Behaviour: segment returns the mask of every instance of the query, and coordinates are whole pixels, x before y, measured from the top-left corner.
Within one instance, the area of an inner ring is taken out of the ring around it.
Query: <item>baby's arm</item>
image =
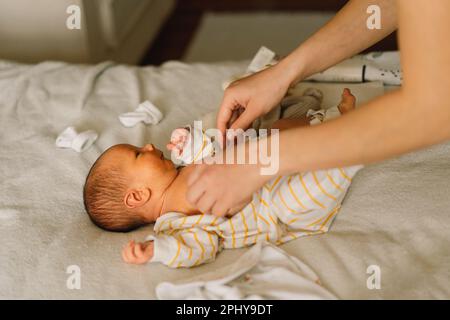
[[[306,116],[298,119],[280,119],[274,122],[271,128],[271,129],[275,129],[284,130],[297,127],[304,126],[308,126],[310,125],[309,121]]]
[[[148,262],[160,262],[172,268],[186,267],[190,267],[213,261],[219,249],[219,240],[217,234],[209,232],[199,228],[189,228],[191,229],[174,230],[170,230],[169,234],[163,233],[149,237],[151,240],[141,244],[136,244],[132,241],[125,247],[122,254],[124,261],[128,263],[141,264]],[[148,242],[147,248],[152,247],[148,251],[142,248]]]

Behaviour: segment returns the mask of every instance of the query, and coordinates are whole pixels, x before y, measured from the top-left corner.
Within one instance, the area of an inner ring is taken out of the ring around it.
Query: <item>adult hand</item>
[[[194,206],[204,213],[219,216],[232,215],[239,211],[249,203],[252,199],[253,193],[261,188],[266,182],[273,177],[261,174],[260,165],[256,164],[237,164],[237,158],[235,158],[233,164],[226,164],[226,155],[221,153],[214,156],[216,160],[222,158],[222,164],[201,164],[195,165],[193,170],[189,177],[188,182],[187,200]],[[248,144],[244,144],[235,147],[234,153],[235,157],[240,152],[237,148],[244,148],[249,153]],[[248,153],[245,158],[248,159]]]
[[[188,185],[187,200],[194,206],[199,209],[202,213],[211,214],[218,216],[232,215],[239,211],[251,201],[253,193],[263,185],[259,171],[256,165],[218,164],[213,165],[203,164],[198,164],[194,169],[188,180]]]
[[[225,137],[226,128],[235,129],[247,129],[256,118],[269,112],[274,106],[278,104],[285,95],[291,83],[291,77],[280,62],[279,64],[242,79],[237,80],[231,83],[229,87],[225,90],[224,96],[217,118],[217,127]]]

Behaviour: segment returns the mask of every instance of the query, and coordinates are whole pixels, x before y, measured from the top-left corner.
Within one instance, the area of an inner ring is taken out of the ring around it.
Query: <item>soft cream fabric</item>
[[[163,149],[173,129],[186,124],[217,108],[222,96],[221,83],[233,75],[244,71],[248,63],[198,64],[193,65],[171,62],[159,68],[150,67],[142,68],[104,64],[97,66],[73,65],[50,62],[32,66],[0,61],[0,238],[0,298],[155,298],[155,286],[162,281],[172,282],[202,274],[235,261],[246,249],[227,250],[213,263],[192,269],[172,270],[162,265],[132,266],[121,262],[120,251],[128,239],[143,240],[153,226],[128,234],[111,233],[100,230],[91,223],[84,212],[81,195],[84,179],[91,165],[103,150],[114,144],[124,142],[140,145],[148,141]],[[450,235],[447,228],[450,223],[450,169],[449,165],[450,145],[441,145],[430,149],[362,169],[355,178],[331,232],[323,235],[298,239],[281,246],[286,252],[297,257],[315,271],[325,287],[339,298],[450,298]],[[99,133],[99,138],[89,150],[82,154],[54,147],[56,136],[70,124],[80,131],[92,129]],[[116,116],[134,109],[143,100],[150,100],[164,113],[164,119],[157,125],[146,126],[141,124],[129,129],[123,127]],[[324,92],[324,106],[337,104],[344,84],[312,84]],[[383,92],[378,83],[349,86],[360,102]],[[368,290],[366,268],[374,264],[379,265],[382,273],[381,290]],[[67,268],[72,265],[81,267],[81,290],[70,290],[66,288]]]
[[[320,285],[320,280],[310,268],[295,257],[291,256],[275,245],[264,242],[259,242],[232,263],[221,267],[209,273],[178,283],[162,282],[156,288],[157,299],[204,299],[209,300],[236,299],[279,299],[286,300],[299,299],[303,300],[336,299],[333,295]]]

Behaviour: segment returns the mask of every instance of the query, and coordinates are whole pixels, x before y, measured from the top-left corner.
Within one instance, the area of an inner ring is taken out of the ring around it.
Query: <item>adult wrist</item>
[[[304,79],[305,68],[303,62],[295,58],[291,54],[281,60],[276,66],[280,71],[282,75],[281,77],[284,84],[287,88],[293,87],[300,81]]]

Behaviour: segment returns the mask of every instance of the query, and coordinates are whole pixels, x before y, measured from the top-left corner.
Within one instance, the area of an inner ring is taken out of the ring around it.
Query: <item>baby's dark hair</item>
[[[93,223],[99,227],[108,231],[123,232],[128,232],[146,224],[143,218],[139,215],[129,210],[123,203],[123,199],[128,185],[127,180],[120,168],[114,165],[103,166],[101,160],[103,156],[108,150],[107,149],[96,161],[91,168],[86,178],[83,190],[83,197],[85,209]]]

